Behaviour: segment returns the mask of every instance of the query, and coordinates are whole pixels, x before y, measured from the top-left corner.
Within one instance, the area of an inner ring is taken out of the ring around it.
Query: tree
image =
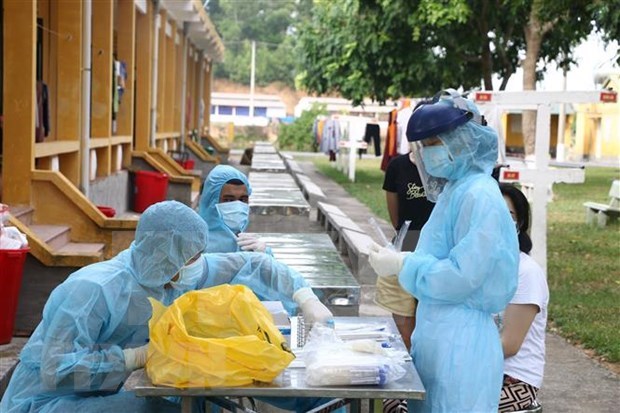
[[[528,17],[523,27],[526,43],[525,57],[522,63],[523,73],[523,90],[536,90],[536,83],[540,76],[540,70],[537,65],[541,59],[544,66],[554,61],[567,69],[572,63],[571,54],[575,47],[580,43],[593,31],[601,31],[606,32],[608,41],[618,34],[619,13],[620,1],[560,0],[549,1],[541,0],[511,1],[513,9],[512,14],[522,14]],[[535,141],[536,113],[532,111],[523,111],[522,126],[525,152],[526,156],[534,153]]]
[[[319,94],[338,93],[357,104],[367,97],[380,101],[412,93],[421,94],[432,94],[441,86],[440,77],[426,68],[435,67],[446,76],[452,77],[453,70],[440,69],[430,45],[430,40],[422,37],[414,39],[406,14],[396,12],[396,8],[389,7],[392,13],[388,15],[381,4],[366,1],[360,8],[360,2],[355,0],[315,2],[312,17],[299,31],[300,69],[298,79],[299,84],[311,92]],[[403,5],[401,1],[394,2]]]
[[[537,80],[541,79],[549,63],[554,61],[567,68],[571,64],[573,48],[593,30],[603,30],[609,40],[619,37],[620,0],[421,0],[417,1],[395,0],[334,0],[317,2],[313,10],[313,16],[300,35],[301,59],[300,83],[313,93],[336,92],[356,102],[368,97],[381,101],[402,96],[427,95],[445,87],[479,88],[492,89],[493,74],[501,77],[500,91],[520,64],[524,69],[523,88],[534,91]],[[534,146],[534,122],[531,114],[526,112],[523,117],[526,154],[532,154]]]
[[[307,10],[309,1],[281,1],[259,0],[250,1],[230,0],[211,0],[208,5],[208,11],[221,36],[225,46],[224,62],[215,66],[214,77],[219,78],[226,78],[241,84],[249,84],[251,67],[251,42],[256,41],[256,85],[264,85],[276,81],[294,86],[295,66],[294,56],[295,38],[291,30],[300,18],[299,10]]]
[[[517,21],[508,17],[488,0],[469,1],[461,0],[429,0],[412,2],[405,0],[340,0],[317,2],[313,11],[313,17],[300,32],[300,83],[310,91],[318,93],[336,92],[359,103],[365,96],[381,101],[406,95],[429,95],[444,87],[478,88],[483,78],[486,89],[492,89],[492,74],[498,74],[504,78],[502,89],[518,65],[518,54],[524,43],[523,36],[515,29]]]

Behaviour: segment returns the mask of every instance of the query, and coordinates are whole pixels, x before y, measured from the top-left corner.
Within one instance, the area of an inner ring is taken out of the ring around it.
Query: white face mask
[[[249,219],[249,205],[240,201],[233,201],[216,204],[216,208],[225,225],[234,233],[236,234],[243,231],[247,227]]]
[[[171,287],[176,290],[185,292],[190,290],[196,287],[198,282],[201,278],[203,274],[204,270],[204,266],[205,262],[201,255],[195,262],[190,264],[183,267],[179,270],[178,279],[170,282]]]

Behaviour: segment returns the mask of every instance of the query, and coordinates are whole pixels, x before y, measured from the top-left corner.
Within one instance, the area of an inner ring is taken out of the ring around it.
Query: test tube
[[[380,241],[380,244],[386,247],[390,246],[391,244],[381,229],[374,217],[369,217],[368,222],[371,226]]]
[[[399,252],[402,251],[402,245],[403,243],[409,227],[411,223],[411,220],[405,220],[401,226],[395,239],[394,245],[394,249]]]

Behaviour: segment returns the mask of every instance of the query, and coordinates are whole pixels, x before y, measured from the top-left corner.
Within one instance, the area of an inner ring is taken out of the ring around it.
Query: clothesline
[[[37,27],[49,33],[59,37],[60,38],[65,37],[65,40],[70,41],[74,38],[73,37],[71,33],[62,33],[54,31],[43,26],[44,25],[37,24]]]

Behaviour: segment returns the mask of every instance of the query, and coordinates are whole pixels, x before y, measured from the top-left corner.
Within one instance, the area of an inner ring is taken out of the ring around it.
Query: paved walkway
[[[573,412],[608,413],[620,411],[620,377],[602,366],[587,356],[584,352],[568,343],[562,338],[552,333],[547,333],[547,362],[544,383],[540,396],[545,412]],[[369,209],[351,196],[340,186],[318,171],[312,162],[299,159],[298,162],[308,177],[321,188],[327,197],[327,202],[335,204],[372,237],[376,238],[368,223],[368,218],[374,216],[384,229],[385,234],[392,228],[387,222],[373,215]],[[374,286],[368,285],[362,287],[360,315],[382,315],[387,313],[373,304]]]

